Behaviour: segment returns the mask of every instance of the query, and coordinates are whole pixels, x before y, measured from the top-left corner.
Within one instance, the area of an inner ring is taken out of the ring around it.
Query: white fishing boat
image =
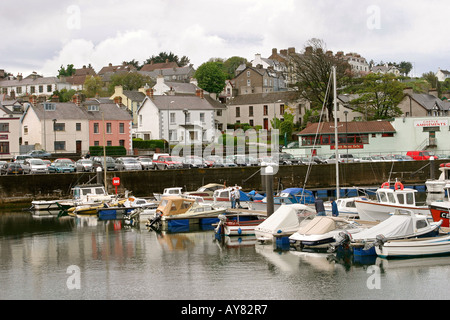
[[[446,195],[442,200],[434,201],[429,204],[429,207],[431,215],[434,221],[438,221],[442,220],[443,221],[442,226],[447,228],[450,227],[450,184],[446,184],[444,188]]]
[[[390,240],[379,246],[375,247],[376,253],[379,257],[386,258],[410,258],[427,256],[442,255],[450,254],[450,235],[427,238],[422,238],[403,240]]]
[[[356,197],[352,197],[340,198],[336,200],[335,201],[337,205],[338,211],[340,215],[353,216],[357,217],[358,213],[355,202],[357,200],[366,200],[369,198],[362,196],[358,196]],[[327,215],[332,215],[332,208],[331,201],[326,201],[328,202],[324,202],[324,204],[325,210]]]
[[[255,227],[255,234],[258,240],[262,243],[273,241],[275,237],[288,237],[297,231],[300,226],[300,223],[306,218],[316,214],[316,212],[312,207],[302,204],[292,204],[288,205],[282,205],[262,223]]]
[[[355,205],[361,220],[374,221],[383,221],[390,217],[391,213],[398,209],[408,209],[415,213],[430,216],[430,208],[426,205],[418,205],[416,202],[416,197],[417,189],[405,188],[401,182],[396,182],[393,189],[391,188],[388,182],[384,182],[381,187],[376,190],[376,200],[366,199],[367,200],[359,199],[355,200]]]
[[[297,246],[301,249],[305,247],[316,248],[321,248],[328,247],[329,244],[336,242],[336,239],[340,232],[345,232],[351,235],[358,233],[367,228],[364,226],[354,221],[338,217],[326,216],[317,216],[306,224],[300,226],[300,228],[293,234],[289,238],[292,245]]]

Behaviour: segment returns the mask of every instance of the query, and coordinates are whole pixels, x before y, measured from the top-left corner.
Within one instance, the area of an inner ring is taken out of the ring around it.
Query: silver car
[[[75,162],[76,171],[79,172],[89,172],[93,171],[93,161],[89,159],[80,159]]]
[[[24,172],[27,173],[32,174],[43,173],[47,174],[49,173],[47,165],[42,159],[38,158],[32,158],[24,160],[22,167],[24,168]]]
[[[136,158],[130,157],[120,157],[116,159],[116,170],[122,171],[123,170],[141,170],[142,168],[141,164],[137,160]]]

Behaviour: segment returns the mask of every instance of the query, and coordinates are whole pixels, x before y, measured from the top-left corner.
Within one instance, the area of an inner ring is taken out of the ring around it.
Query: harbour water
[[[191,230],[187,232],[157,232],[147,229],[143,223],[136,226],[129,226],[122,220],[100,221],[95,217],[84,218],[45,216],[34,216],[28,211],[0,212],[0,299],[41,300],[227,300],[312,300],[331,299],[336,300],[449,299],[450,256],[397,260],[387,260],[374,257],[359,259],[350,255],[282,250],[273,245],[257,243],[253,237],[215,239],[213,230]]]

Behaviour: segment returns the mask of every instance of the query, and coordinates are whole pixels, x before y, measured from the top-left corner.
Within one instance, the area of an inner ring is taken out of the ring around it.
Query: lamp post
[[[55,119],[51,120],[53,121],[53,125],[54,137],[54,151],[56,154],[56,125],[57,119]]]
[[[346,144],[347,162],[348,160],[348,138],[347,134],[348,136],[347,127],[347,119],[348,111],[346,110],[344,111],[346,126],[346,133],[345,138]]]
[[[183,152],[183,156],[186,156],[186,149],[187,141],[186,143],[187,139],[187,133],[186,129],[187,123],[187,117],[188,111],[187,109],[183,109],[183,111],[185,118],[185,127],[184,142],[185,146]]]

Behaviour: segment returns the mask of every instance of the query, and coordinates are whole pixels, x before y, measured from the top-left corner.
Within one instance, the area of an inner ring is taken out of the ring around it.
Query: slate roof
[[[225,106],[209,97],[205,95],[203,99],[195,95],[155,95],[151,100],[159,110],[181,110],[185,109],[192,110],[215,110],[218,108],[224,108]],[[173,103],[170,102],[173,101]]]
[[[299,92],[295,91],[277,91],[279,92],[261,93],[239,95],[229,100],[228,105],[238,105],[261,104],[265,104],[276,103],[279,99],[282,102],[296,101],[301,99]]]
[[[152,63],[143,65],[140,71],[144,71],[148,72],[153,71],[158,69],[177,68],[179,67],[176,62],[165,62],[163,63]]]
[[[389,121],[353,121],[349,122],[338,122],[337,125],[338,129],[338,133],[343,134],[350,134],[383,133],[395,133],[396,131],[392,125]],[[335,132],[334,126],[335,126],[334,122],[322,122],[320,123],[313,123],[309,125],[303,130],[298,133],[299,136],[315,135],[319,126],[318,134],[334,134]]]
[[[436,104],[440,109],[441,110],[449,110],[450,106],[450,102],[448,101],[444,101],[431,94],[415,93],[413,93],[408,95],[427,110],[432,110],[435,106]]]

